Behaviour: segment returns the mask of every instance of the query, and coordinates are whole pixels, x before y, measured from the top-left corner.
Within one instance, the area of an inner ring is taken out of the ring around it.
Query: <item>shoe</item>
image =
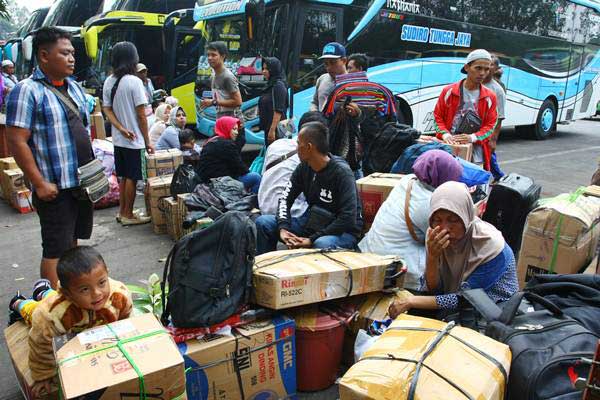
[[[121,217],[121,224],[124,226],[137,225],[146,224],[150,222],[151,222],[151,218],[146,216],[136,215],[134,215],[134,218],[129,218]]]
[[[40,296],[46,291],[51,289],[51,285],[49,280],[45,279],[38,279],[34,284],[34,288],[32,294],[32,299],[37,301],[41,300]]]
[[[9,326],[20,320],[24,320],[18,311],[18,310],[14,309],[14,305],[17,301],[22,300],[26,300],[26,298],[25,297],[21,295],[19,291],[17,291],[16,295],[10,300],[9,305],[9,319],[8,326]]]
[[[133,212],[134,216],[144,216],[145,214],[143,210],[138,209],[134,209]],[[115,217],[117,222],[120,223],[121,223],[121,219],[122,219],[120,214],[117,214]]]

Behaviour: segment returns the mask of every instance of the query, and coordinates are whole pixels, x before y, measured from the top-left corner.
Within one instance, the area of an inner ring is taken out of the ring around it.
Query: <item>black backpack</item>
[[[366,143],[363,160],[363,168],[365,175],[375,172],[382,172],[386,173],[390,172],[392,166],[405,149],[414,144],[420,135],[419,131],[409,126],[395,122],[390,122],[385,124],[381,130],[370,142]]]
[[[531,292],[518,292],[504,304],[501,311],[488,297],[488,303],[482,306],[482,302],[470,300],[475,307],[488,321],[485,331],[486,335],[509,346],[512,353],[512,363],[506,393],[506,400],[526,400],[549,399],[562,400],[582,398],[582,392],[574,386],[577,378],[587,378],[590,366],[582,361],[583,357],[592,360],[599,337],[587,329],[575,320],[567,316],[553,303],[547,299]],[[531,306],[524,299],[535,305],[538,311],[526,312]],[[485,296],[485,292],[478,290]]]
[[[231,211],[220,216],[207,228],[195,231],[185,236],[174,245],[166,261],[163,277],[162,290],[163,310],[161,322],[167,326],[170,316],[175,327],[187,328],[206,327],[219,323],[230,317],[243,305],[249,301],[252,285],[252,271],[256,247],[256,229],[254,223],[243,212]],[[165,292],[165,283],[168,283],[168,297]]]

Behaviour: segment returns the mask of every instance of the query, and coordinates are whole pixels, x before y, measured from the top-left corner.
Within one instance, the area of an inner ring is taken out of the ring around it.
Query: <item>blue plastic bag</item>
[[[460,181],[470,187],[478,185],[488,184],[492,176],[490,172],[485,170],[478,165],[465,160],[459,157],[454,157],[459,161],[463,168],[463,172],[461,176]]]
[[[250,172],[255,172],[262,176],[263,168],[265,157],[266,151],[266,147],[263,146],[263,147],[258,155],[254,160],[251,165],[249,169]]]

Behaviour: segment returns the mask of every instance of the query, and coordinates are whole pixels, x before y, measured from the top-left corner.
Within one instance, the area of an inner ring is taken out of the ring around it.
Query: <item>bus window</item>
[[[280,7],[268,9],[265,14],[264,27],[262,37],[264,38],[264,42],[261,47],[265,51],[265,55],[272,56],[281,57],[283,50],[283,46],[285,34],[285,29],[284,27],[287,21],[288,9],[288,4]]]
[[[182,34],[177,37],[175,69],[175,77],[183,75],[187,73],[191,70],[196,70],[199,57],[203,48],[202,46],[204,42],[199,35]]]
[[[153,13],[166,14],[180,9],[193,8],[195,3],[195,0],[159,0],[161,1],[153,0],[120,0],[112,2],[112,10],[135,11]]]
[[[310,72],[320,65],[318,59],[320,56],[324,45],[337,39],[336,35],[337,27],[337,14],[332,11],[326,11],[319,9],[311,9],[306,12],[301,48],[299,56],[298,75],[298,80],[302,80],[302,77]],[[312,82],[302,82],[302,86],[313,85],[318,76],[311,74],[311,78]]]

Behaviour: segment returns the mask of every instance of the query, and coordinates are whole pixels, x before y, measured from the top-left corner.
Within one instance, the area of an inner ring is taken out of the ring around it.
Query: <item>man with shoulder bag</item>
[[[74,49],[71,43],[71,35],[66,31],[53,27],[44,27],[37,31],[33,40],[33,48],[38,64],[31,77],[18,83],[8,96],[6,122],[9,145],[17,163],[32,185],[33,202],[40,220],[43,253],[40,271],[42,278],[47,279],[53,288],[57,287],[58,279],[56,271],[58,260],[65,251],[77,245],[77,239],[90,239],[93,225],[93,200],[99,199],[109,183],[104,184],[102,168],[95,162],[90,137],[90,118],[83,89],[70,77],[74,71]]]
[[[277,215],[263,215],[256,220],[257,232],[257,255],[275,250],[279,239],[289,248],[320,248],[324,249],[339,248],[354,249],[361,232],[363,223],[360,202],[353,174],[346,161],[339,157],[331,155],[328,151],[328,128],[320,122],[310,122],[303,125],[298,137],[298,156],[301,162],[294,171],[280,198]],[[308,204],[308,209],[300,218],[291,218],[290,211],[299,193],[303,193]]]
[[[464,144],[473,143],[473,161],[477,164],[483,165],[485,170],[490,171],[491,155],[492,151],[489,144],[497,123],[497,113],[496,96],[494,92],[483,85],[484,80],[489,72],[492,58],[489,52],[483,49],[477,49],[470,53],[461,72],[467,75],[465,79],[447,86],[442,90],[434,110],[436,136],[449,144]]]

